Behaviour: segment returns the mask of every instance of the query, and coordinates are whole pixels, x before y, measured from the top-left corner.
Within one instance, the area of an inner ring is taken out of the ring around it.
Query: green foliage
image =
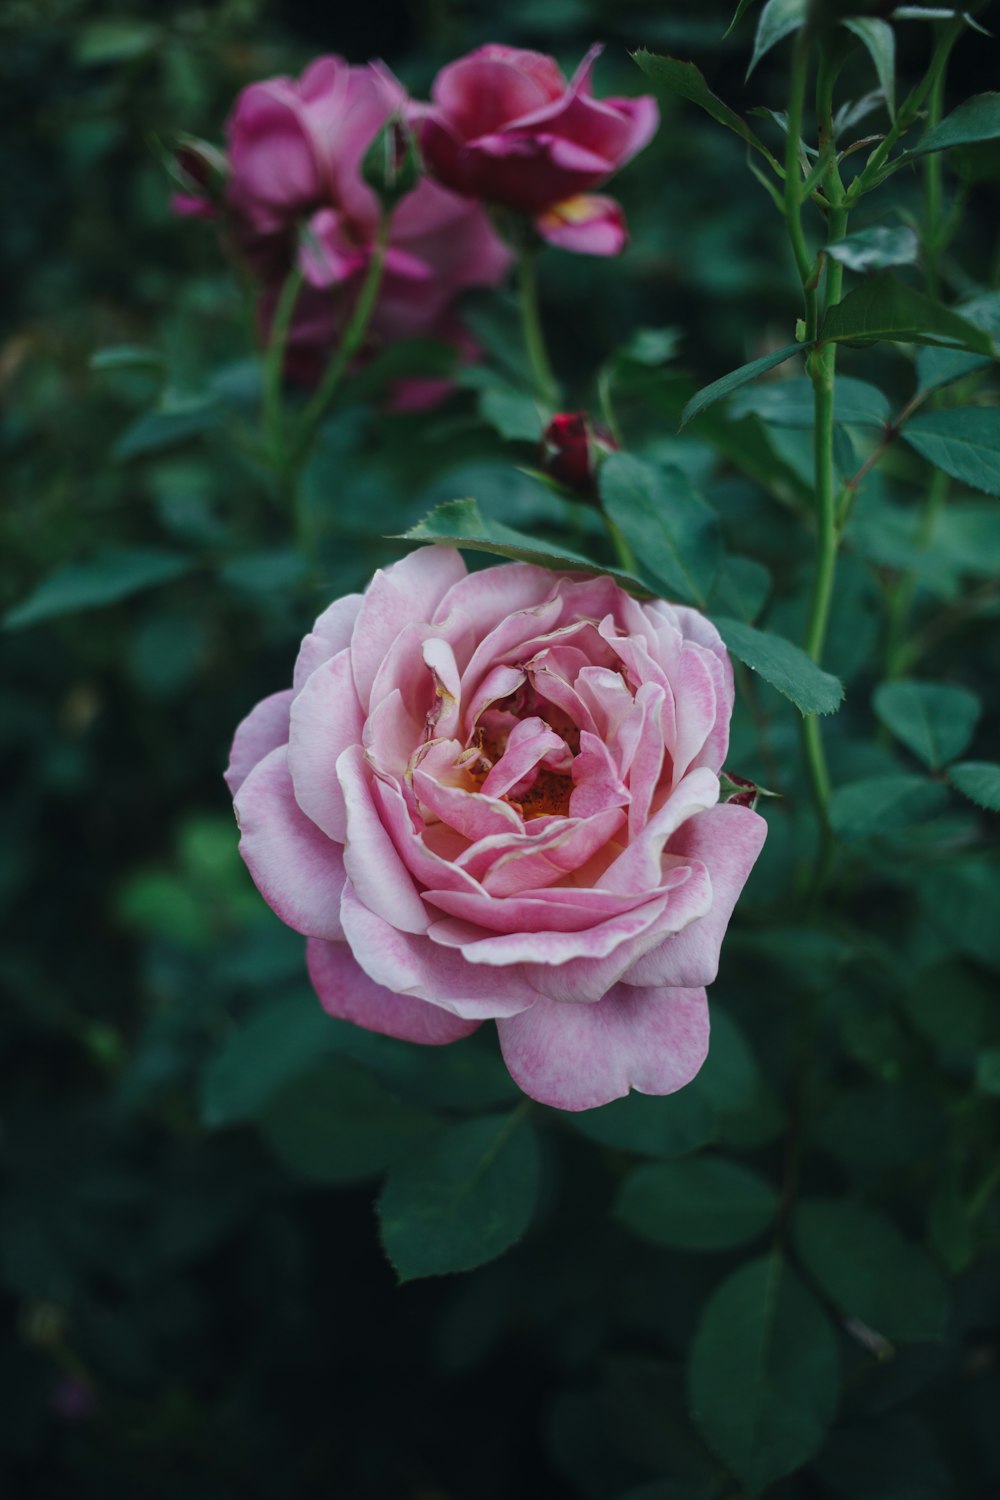
[[[11,630],[21,629],[64,615],[116,603],[146,589],[172,581],[190,570],[194,564],[191,559],[167,550],[108,548],[89,561],[69,564],[48,575],[26,599],[9,611],[4,618],[4,629]]]
[[[980,806],[991,811],[1000,811],[1000,766],[994,763],[969,761],[951,765],[949,769],[949,779],[958,790]]]
[[[902,429],[905,440],[928,461],[962,483],[995,496],[1000,494],[1000,410],[971,407],[919,413]]]
[[[666,595],[704,608],[719,564],[721,546],[717,516],[695,489],[685,474],[677,468],[658,468],[626,454],[610,454],[601,467],[600,486],[606,512],[640,562],[644,573]]]
[[[870,777],[836,787],[830,803],[830,819],[835,830],[845,840],[867,839],[901,828],[918,825],[942,809],[947,801],[946,789],[939,784],[914,775],[893,774]]]
[[[735,620],[717,618],[715,622],[729,650],[741,661],[793,702],[802,714],[827,714],[835,712],[843,697],[843,687],[835,677],[817,667],[800,648],[782,637]]]
[[[985,93],[966,100],[943,120],[924,134],[910,153],[915,156],[1000,138],[1000,93]]]
[[[654,1244],[691,1250],[721,1250],[758,1237],[771,1222],[777,1205],[777,1196],[767,1180],[745,1166],[716,1157],[698,1157],[690,1160],[636,1167],[624,1181],[617,1200],[616,1214],[630,1230]]]
[[[803,1262],[820,1287],[845,1316],[860,1320],[889,1340],[932,1341],[944,1338],[950,1309],[946,1285],[926,1254],[903,1238],[887,1216],[859,1204],[840,1200],[809,1199],[801,1202],[794,1219],[794,1242]]]
[[[682,424],[686,424],[706,410],[717,401],[731,394],[767,371],[786,361],[801,350],[801,344],[790,344],[746,364],[715,381],[698,392],[685,406],[682,416]]]
[[[960,755],[968,747],[981,711],[979,700],[966,689],[920,681],[898,681],[880,684],[872,700],[876,714],[898,739],[932,770],[939,770]]]
[[[766,0],[758,22],[752,54],[747,73],[748,78],[765,54],[779,42],[805,24],[808,7],[807,0]]]
[[[859,272],[875,271],[916,262],[919,252],[919,240],[914,230],[906,225],[897,227],[879,226],[853,233],[825,247],[825,253],[851,270]]]
[[[892,271],[883,271],[858,286],[828,312],[820,330],[820,341],[863,343],[883,340],[959,347],[992,357],[996,351],[990,335],[943,305],[918,292],[896,277]]]
[[[525,1233],[533,1214],[538,1190],[540,1166],[536,1139],[521,1110],[506,1116],[490,1116],[456,1125],[436,1139],[430,1148],[397,1165],[389,1175],[378,1202],[383,1246],[402,1280],[469,1270],[503,1253]]]
[[[749,1261],[725,1279],[710,1298],[700,1320],[691,1354],[690,1391],[694,1419],[711,1448],[755,1495],[809,1459],[818,1451],[835,1412],[838,1389],[838,1352],[834,1332],[822,1308],[779,1254]]]
[[[730,417],[737,419],[753,413],[774,426],[807,429],[814,426],[814,407],[812,382],[806,377],[792,377],[763,384],[742,392],[731,401],[728,409]],[[888,423],[890,416],[889,402],[884,393],[869,383],[843,376],[836,385],[834,412],[836,423],[878,427]]]

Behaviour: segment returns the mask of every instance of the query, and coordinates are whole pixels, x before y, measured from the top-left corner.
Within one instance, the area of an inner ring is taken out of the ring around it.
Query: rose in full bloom
[[[330,1013],[377,1032],[422,1043],[450,1043],[495,1018],[506,1065],[524,1092],[545,1103],[572,1111],[600,1105],[630,1091],[667,1094],[691,1081],[707,1053],[709,1026],[705,986],[714,979],[730,913],[764,841],[765,823],[751,808],[718,804],[733,696],[731,664],[715,628],[695,610],[630,597],[611,580],[511,564],[468,575],[458,552],[426,547],[374,577],[366,592],[333,602],[301,644],[291,689],[262,700],[236,731],[227,777],[241,830],[241,852],[262,895],[286,923],[308,937],[307,964],[321,1002]]]
[[[305,384],[317,381],[354,307],[374,251],[380,215],[379,201],[361,172],[366,151],[389,119],[403,111],[406,96],[395,80],[376,66],[354,67],[330,55],[315,60],[297,80],[283,76],[255,83],[241,91],[227,125],[227,178],[222,215],[223,231],[235,255],[249,267],[259,285],[258,317],[267,338],[282,284],[297,263],[304,274],[287,341],[287,371]],[[457,297],[469,287],[496,285],[509,267],[510,255],[493,230],[483,208],[425,178],[393,208],[384,276],[369,330],[370,349],[412,337],[440,338],[468,352],[469,341],[452,310]],[[192,213],[190,192],[179,207]]]
[[[590,50],[569,83],[552,57],[491,43],[443,68],[434,81],[431,105],[416,108],[419,136],[428,170],[445,186],[462,195],[496,205],[532,219],[539,234],[552,244],[581,253],[613,256],[625,247],[627,235],[623,213],[615,200],[592,193],[648,143],[658,126],[658,109],[652,97],[595,99],[591,91],[591,72],[599,47]]]

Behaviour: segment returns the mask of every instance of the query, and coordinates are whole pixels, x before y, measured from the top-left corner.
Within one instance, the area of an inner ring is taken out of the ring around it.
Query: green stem
[[[784,196],[787,230],[795,263],[803,289],[805,308],[806,338],[815,339],[817,324],[814,265],[808,249],[802,224],[803,180],[799,157],[809,65],[809,46],[807,28],[799,30],[794,52],[787,125]]]
[[[934,298],[940,293],[939,254],[942,247],[941,236],[943,166],[942,153],[930,152],[924,157],[923,168],[925,208],[925,220],[923,241],[927,293]],[[943,110],[945,71],[942,67],[934,77],[928,99],[928,130],[940,122]]]
[[[537,278],[537,248],[525,247],[520,254],[518,277],[523,338],[528,358],[536,397],[541,404],[551,407],[558,404],[559,390],[549,361],[539,312]]]
[[[263,374],[264,424],[271,463],[284,489],[287,484],[289,466],[285,428],[285,414],[282,396],[285,353],[290,325],[303,280],[302,272],[295,266],[286,278],[281,289],[271,326]]]
[[[321,383],[305,410],[299,424],[293,451],[293,462],[298,466],[304,458],[349,366],[363,345],[382,283],[390,222],[388,215],[383,215],[376,237],[368,267],[352,314],[335,355],[328,366]]]

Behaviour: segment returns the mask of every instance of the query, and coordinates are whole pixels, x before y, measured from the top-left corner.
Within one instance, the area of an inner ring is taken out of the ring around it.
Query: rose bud
[[[170,164],[171,174],[182,190],[171,197],[170,204],[172,211],[180,216],[212,219],[217,217],[228,174],[228,168],[224,154],[208,143],[187,136],[179,142]]]
[[[385,210],[390,210],[408,193],[416,187],[421,175],[421,163],[413,135],[406,123],[397,117],[388,121],[374,138],[365,155],[362,166],[362,174],[366,183],[372,188]]]
[[[366,591],[333,601],[302,642],[291,687],[262,700],[236,730],[227,775],[241,832],[240,851],[262,896],[288,925],[306,937],[310,978],[326,1011],[369,1030],[424,1044],[450,1044],[494,1019],[507,1067],[526,1094],[558,1109],[587,1110],[629,1093],[670,1094],[693,1079],[707,1054],[708,997],[732,910],[765,840],[766,823],[750,808],[719,802],[733,703],[733,672],[724,644],[710,620],[691,608],[633,598],[608,577],[563,574],[516,562],[468,574],[458,551],[431,546],[376,574]]]
[[[579,253],[613,255],[623,250],[627,237],[621,209],[612,200],[593,196],[593,189],[601,185],[648,143],[658,126],[658,110],[653,97],[593,99],[589,77],[600,47],[592,48],[568,83],[552,57],[492,43],[443,68],[432,86],[432,104],[414,109],[426,169],[451,190],[532,219],[537,233],[548,242]]]
[[[548,475],[570,490],[587,499],[597,499],[597,472],[600,463],[608,453],[616,450],[618,446],[606,431],[593,427],[587,412],[561,413],[554,416],[543,434],[541,468]]]

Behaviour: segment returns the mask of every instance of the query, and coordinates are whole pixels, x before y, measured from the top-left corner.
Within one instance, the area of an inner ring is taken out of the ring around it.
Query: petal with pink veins
[[[440,1007],[389,991],[373,982],[359,966],[347,944],[311,939],[307,945],[307,964],[311,981],[322,1006],[331,1016],[348,1021],[367,1030],[406,1041],[428,1045],[442,1045],[461,1039],[476,1030],[481,1022],[465,1020]]]
[[[373,911],[405,932],[419,933],[426,930],[429,919],[413,879],[403,863],[389,834],[383,824],[373,801],[373,773],[364,761],[364,753],[360,746],[351,746],[340,755],[336,767],[347,809],[347,836],[344,860],[347,876],[360,900]]]
[[[317,667],[348,646],[363,596],[355,592],[335,601],[315,621],[311,631],[303,639],[294,668],[293,691],[299,692],[308,678]]]
[[[261,700],[241,722],[236,729],[230,753],[229,764],[224,776],[231,795],[235,797],[247,776],[264,757],[287,741],[289,732],[289,711],[293,695],[291,690],[284,690]]]
[[[386,570],[377,571],[363,598],[351,638],[351,658],[357,692],[363,708],[369,710],[372,687],[391,646],[405,626],[415,622],[429,622],[446,592],[467,572],[458,550],[428,546],[416,550]]]
[[[241,835],[239,850],[260,893],[284,923],[306,936],[333,939],[341,936],[340,907],[345,878],[342,847],[328,839],[300,808],[294,795],[285,746],[279,746],[268,755],[249,773],[234,802]]]
[[[597,1107],[628,1094],[630,1088],[646,1094],[665,1095],[681,1089],[695,1077],[707,1056],[709,1033],[708,1001],[703,989],[640,991],[619,985],[595,1005],[571,1005],[541,999],[528,1011],[497,1023],[503,1055],[510,1073],[526,1095],[555,1108],[577,1111]]]
[[[764,819],[748,808],[724,804],[688,819],[669,842],[671,854],[704,862],[712,878],[713,905],[701,920],[670,938],[640,959],[622,976],[625,983],[640,986],[711,984],[717,975],[721,945],[738,898],[763,845],[768,828]]]
[[[354,689],[349,653],[343,650],[314,671],[292,704],[288,744],[288,764],[298,804],[311,820],[330,838],[343,843],[346,836],[346,807],[336,771],[337,760],[345,749],[361,740],[363,720]]]
[[[482,974],[467,964],[460,951],[437,947],[425,937],[406,934],[361,903],[348,885],[342,904],[343,932],[359,964],[373,981],[397,994],[411,996],[441,1007],[467,1019],[479,1020],[512,1015],[532,1004],[536,995],[519,965],[512,965],[491,975],[489,985],[482,984]]]

